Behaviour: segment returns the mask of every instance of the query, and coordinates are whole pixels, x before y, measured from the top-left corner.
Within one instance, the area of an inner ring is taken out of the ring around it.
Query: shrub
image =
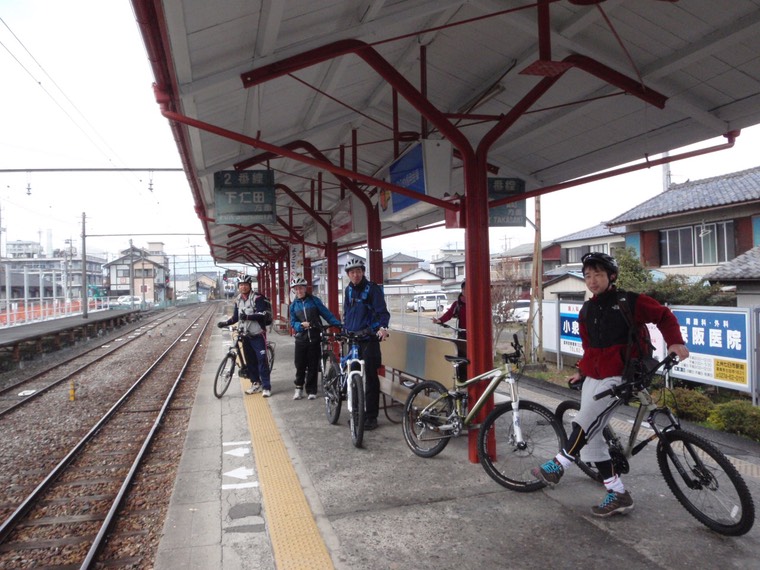
[[[745,436],[760,442],[760,408],[753,406],[752,403],[746,400],[735,400],[716,405],[709,416],[708,421],[718,429],[724,431]]]
[[[698,391],[679,387],[671,389],[658,390],[653,393],[655,400],[671,408],[678,417],[685,420],[697,422],[703,422],[707,420],[711,412],[715,406],[708,396]]]

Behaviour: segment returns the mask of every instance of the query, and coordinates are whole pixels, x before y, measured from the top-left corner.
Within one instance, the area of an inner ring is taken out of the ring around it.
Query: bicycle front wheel
[[[355,447],[361,447],[364,433],[365,407],[365,398],[362,375],[358,373],[354,373],[349,375],[349,381],[351,385],[350,393],[351,395],[349,424],[351,433],[352,442]]]
[[[449,442],[451,437],[451,431],[442,431],[440,427],[449,423],[453,412],[453,400],[444,386],[436,381],[427,381],[418,384],[413,388],[408,396],[405,404],[402,425],[403,432],[406,443],[413,452],[420,457],[429,458],[439,454]]]
[[[217,398],[221,398],[227,390],[231,382],[236,365],[236,361],[235,356],[231,354],[227,354],[219,365],[215,378],[213,388],[214,394]]]
[[[490,477],[506,488],[520,492],[534,491],[544,487],[545,483],[531,475],[531,470],[547,459],[555,456],[561,450],[565,440],[564,430],[550,410],[534,402],[520,400],[517,419],[511,402],[501,404],[493,409],[480,428],[478,440],[478,451],[481,464]],[[488,453],[489,437],[496,443],[493,456]],[[522,436],[518,438],[515,429],[515,425],[519,426]]]
[[[730,460],[713,444],[695,434],[681,430],[676,430],[663,433],[656,450],[658,464],[668,486],[682,506],[698,520],[713,531],[729,536],[739,536],[745,534],[752,528],[755,518],[753,501],[745,482]],[[679,474],[678,466],[676,460],[685,471],[684,475]],[[673,455],[668,454],[668,446]]]

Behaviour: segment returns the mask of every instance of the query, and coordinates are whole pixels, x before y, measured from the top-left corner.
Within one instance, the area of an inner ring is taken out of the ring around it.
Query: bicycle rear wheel
[[[566,438],[563,428],[550,410],[534,402],[519,400],[519,423],[522,433],[522,440],[518,441],[515,431],[515,413],[510,402],[495,407],[487,417],[480,429],[478,440],[478,451],[481,464],[490,477],[506,488],[520,492],[534,491],[543,488],[545,484],[531,474],[531,469],[547,459],[553,457],[561,450]],[[492,435],[495,442],[495,452],[493,457],[488,453],[487,444]]]
[[[351,434],[352,442],[355,447],[361,447],[364,433],[365,407],[365,398],[362,374],[354,373],[349,375],[351,404],[350,409],[349,423]]]
[[[325,403],[326,416],[330,424],[336,424],[339,419],[341,411],[341,392],[340,385],[341,381],[340,372],[337,363],[333,360],[327,365],[325,374],[323,376],[323,382],[322,387]]]
[[[444,386],[434,381],[427,381],[416,385],[411,391],[407,398],[404,409],[402,424],[402,428],[405,440],[410,449],[418,456],[428,458],[432,457],[440,453],[450,441],[451,433],[440,431],[440,426],[448,423],[453,412],[453,400]]]
[[[236,363],[235,356],[231,354],[227,354],[223,359],[219,366],[215,377],[213,389],[214,394],[217,398],[221,398],[227,390],[230,384],[235,371]]]
[[[752,528],[755,518],[753,501],[745,482],[734,466],[724,454],[710,442],[692,433],[681,430],[675,430],[661,434],[667,444],[661,438],[656,451],[658,464],[668,486],[682,506],[698,520],[713,531],[729,536],[739,536],[745,534]],[[669,445],[675,458],[686,472],[682,477],[673,458],[668,454],[667,445]]]
[[[562,447],[566,449],[567,439],[570,435],[572,431],[572,423],[580,408],[580,402],[573,400],[567,400],[560,403],[555,411],[555,417],[562,425],[565,436],[565,442]],[[585,462],[578,458],[576,464],[585,475],[598,482],[603,482],[603,478],[598,471],[595,464]],[[608,443],[612,435],[611,430],[608,425],[603,432],[603,436]]]

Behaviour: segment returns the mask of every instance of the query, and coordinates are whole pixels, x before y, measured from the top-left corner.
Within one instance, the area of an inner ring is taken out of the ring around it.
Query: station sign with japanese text
[[[249,225],[258,223],[265,224],[272,224],[276,222],[276,200],[274,186],[274,175],[272,170],[223,171],[216,172],[214,176],[215,208],[215,221],[219,224]]]
[[[489,209],[489,226],[494,227],[524,227],[526,223],[526,201],[524,199],[499,206],[493,207]],[[490,201],[521,195],[525,192],[525,184],[524,180],[517,178],[488,178],[488,195]]]

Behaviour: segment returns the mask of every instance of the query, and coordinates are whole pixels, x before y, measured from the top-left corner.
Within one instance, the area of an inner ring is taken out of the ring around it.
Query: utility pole
[[[86,240],[86,228],[85,223],[86,217],[84,211],[82,214],[82,232],[81,236],[82,240],[82,295],[81,295],[83,303],[83,318],[88,319],[88,290],[87,267]]]
[[[198,286],[197,263],[197,249],[198,245],[190,245],[193,249],[194,269],[195,292],[197,296],[199,292],[198,290]]]

